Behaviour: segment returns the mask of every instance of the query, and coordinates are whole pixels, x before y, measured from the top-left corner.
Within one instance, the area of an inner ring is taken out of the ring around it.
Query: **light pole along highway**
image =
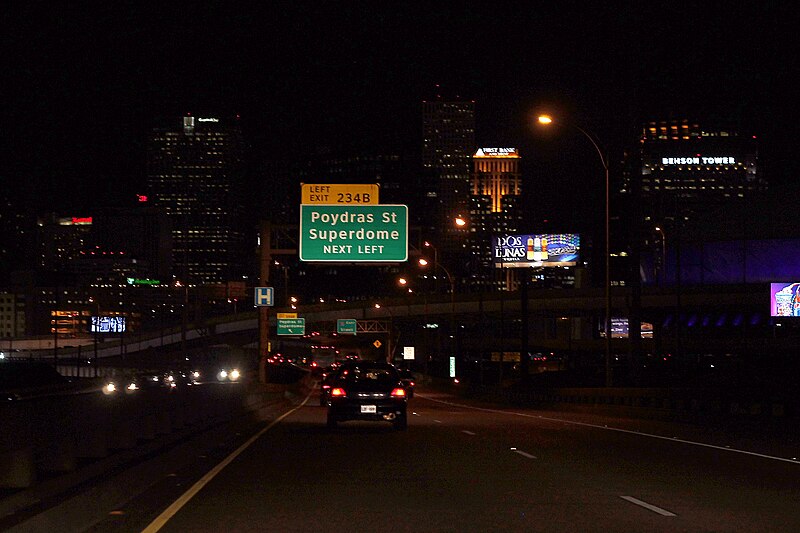
[[[577,125],[570,123],[568,124],[583,134],[593,145],[598,154],[605,173],[605,248],[604,252],[605,272],[605,317],[604,321],[605,337],[605,386],[610,388],[613,384],[613,377],[611,367],[611,325],[610,260],[610,195],[609,164],[608,159],[599,146],[595,135]],[[543,125],[549,125],[556,122],[551,115],[539,115],[538,122]]]
[[[450,303],[449,332],[451,340],[451,348],[453,352],[451,356],[458,357],[456,353],[456,337],[457,333],[454,327],[455,321],[455,306],[454,302],[455,288],[455,282],[449,271],[442,265],[438,261],[438,253],[436,247],[429,242],[425,241],[424,246],[433,249],[434,253],[434,259],[433,263],[434,269],[438,267],[444,272],[448,280],[450,288]],[[427,267],[430,263],[425,257],[419,257],[418,264],[423,267]]]

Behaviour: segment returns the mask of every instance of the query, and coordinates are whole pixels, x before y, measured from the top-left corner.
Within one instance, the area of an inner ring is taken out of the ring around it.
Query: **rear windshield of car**
[[[378,367],[366,366],[355,366],[351,368],[343,369],[340,374],[340,378],[349,380],[372,381],[396,381],[398,377],[396,370],[391,367],[382,366]]]

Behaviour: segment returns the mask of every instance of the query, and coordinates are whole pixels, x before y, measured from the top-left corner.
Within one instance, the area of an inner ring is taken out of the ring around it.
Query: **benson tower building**
[[[244,265],[244,246],[242,186],[243,178],[243,140],[238,119],[208,118],[186,116],[176,121],[174,126],[154,129],[149,140],[147,158],[148,186],[153,204],[166,212],[171,221],[173,249],[173,274],[182,281],[199,284],[217,284],[233,280],[241,280],[246,271]]]

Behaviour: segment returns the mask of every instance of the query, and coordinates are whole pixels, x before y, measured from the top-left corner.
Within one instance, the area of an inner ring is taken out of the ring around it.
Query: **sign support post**
[[[269,306],[259,306],[258,311],[259,341],[259,381],[266,384],[266,367],[267,353],[269,349]],[[269,278],[271,258],[271,222],[262,220],[260,227],[260,231],[261,235],[259,284],[266,287],[269,283]]]

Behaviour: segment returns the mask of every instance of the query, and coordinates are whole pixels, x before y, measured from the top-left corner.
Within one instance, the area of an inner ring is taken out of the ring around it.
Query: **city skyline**
[[[312,154],[318,151],[417,150],[422,101],[438,94],[476,101],[476,146],[515,146],[521,150],[524,177],[552,203],[577,187],[597,185],[598,166],[584,139],[563,134],[556,140],[545,138],[530,125],[536,108],[554,108],[591,129],[609,148],[620,149],[644,119],[684,116],[704,122],[715,118],[735,122],[744,134],[757,135],[772,185],[789,184],[789,56],[783,44],[786,13],[781,8],[743,5],[722,10],[691,4],[660,7],[621,4],[618,9],[542,6],[506,10],[480,5],[473,12],[441,7],[418,10],[411,6],[299,5],[243,12],[216,6],[182,11],[176,6],[153,11],[139,6],[90,12],[57,7],[46,13],[34,7],[15,6],[7,20],[9,25],[2,45],[11,61],[10,102],[0,119],[13,136],[4,137],[1,172],[9,186],[43,208],[81,209],[102,197],[116,203],[144,189],[146,138],[159,118],[186,114],[239,115],[255,162]]]

